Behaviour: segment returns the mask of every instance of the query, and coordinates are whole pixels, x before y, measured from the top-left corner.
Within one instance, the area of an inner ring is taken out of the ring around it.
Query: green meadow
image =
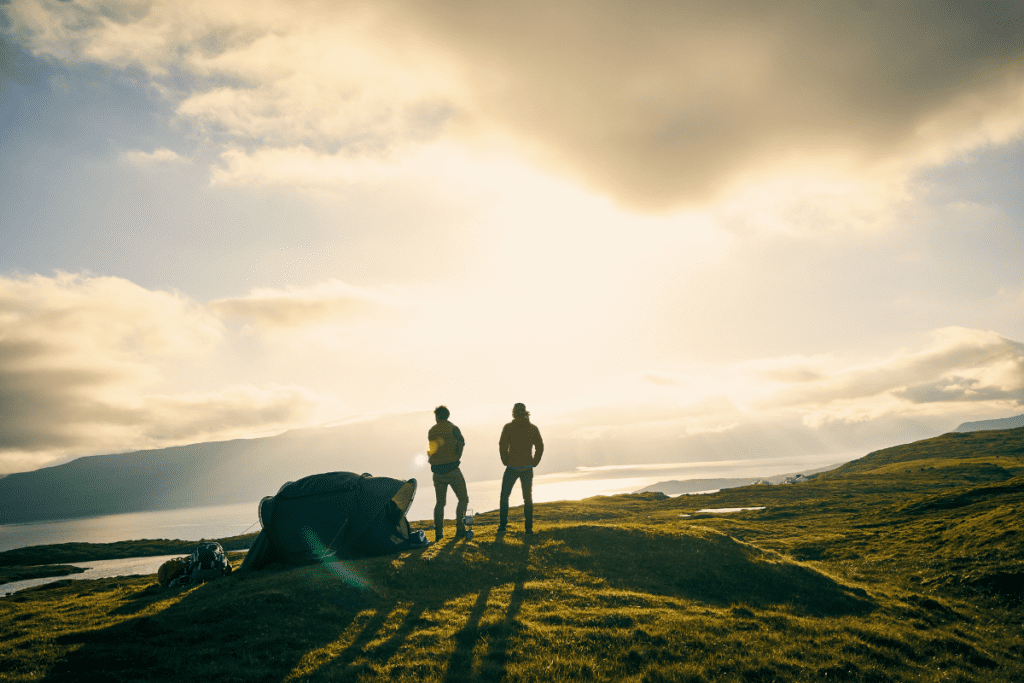
[[[295,568],[278,566],[185,589],[161,589],[153,576],[94,580],[63,580],[0,599],[0,680],[21,681],[564,681],[923,681],[1023,681],[1024,672],[1024,561],[1021,550],[1024,509],[1024,429],[948,435],[877,452],[801,484],[732,488],[716,494],[668,498],[660,494],[639,494],[536,505],[536,535],[523,536],[520,511],[513,510],[509,534],[495,536],[497,513],[477,514],[476,538],[469,542],[446,539],[425,549],[379,558]],[[13,573],[46,562],[72,563],[114,552],[107,546],[27,548],[0,554],[0,566]],[[118,548],[166,555],[164,541]],[[697,512],[703,508],[761,507],[765,509],[719,514]]]

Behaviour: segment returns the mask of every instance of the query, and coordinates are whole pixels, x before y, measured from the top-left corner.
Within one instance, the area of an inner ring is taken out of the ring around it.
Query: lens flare
[[[345,562],[336,557],[335,551],[324,545],[317,535],[310,528],[304,527],[302,533],[307,546],[320,560],[319,564],[328,570],[331,574],[352,586],[363,589],[373,588],[370,580]]]

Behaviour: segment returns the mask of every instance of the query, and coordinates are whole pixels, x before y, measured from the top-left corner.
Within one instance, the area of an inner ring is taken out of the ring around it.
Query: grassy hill
[[[522,536],[515,510],[509,535],[495,536],[496,513],[479,514],[477,538],[469,542],[444,541],[424,549],[384,558],[237,574],[191,589],[161,590],[150,577],[61,582],[0,599],[0,680],[109,681],[204,679],[227,681],[691,681],[1024,681],[1024,562],[1020,553],[1024,499],[1024,430],[964,434],[881,451],[802,485],[737,487],[713,495],[670,497],[652,493],[537,505],[535,537]],[[725,514],[701,513],[704,508],[757,506],[766,509]]]
[[[912,463],[917,467],[961,468],[965,472],[978,472],[982,465],[994,468],[1008,468],[1003,478],[1024,474],[1024,427],[1014,429],[981,431],[963,433],[953,432],[929,439],[876,451],[822,475],[826,478],[842,478],[851,474],[869,472],[876,474],[898,474],[906,470],[905,465]]]

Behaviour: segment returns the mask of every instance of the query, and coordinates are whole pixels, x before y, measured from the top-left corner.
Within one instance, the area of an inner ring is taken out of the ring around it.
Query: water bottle
[[[474,537],[473,527],[474,521],[474,513],[473,509],[467,509],[464,519],[464,522],[466,526],[466,539],[469,540]]]

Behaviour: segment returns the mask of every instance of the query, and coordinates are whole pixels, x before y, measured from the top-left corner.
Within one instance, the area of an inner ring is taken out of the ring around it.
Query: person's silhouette
[[[502,462],[506,467],[502,481],[500,500],[500,521],[497,533],[505,533],[508,519],[509,497],[517,479],[520,481],[524,502],[525,534],[533,534],[533,508],[532,491],[533,471],[540,461],[545,448],[538,428],[529,421],[529,413],[523,403],[516,403],[512,408],[513,421],[504,425],[499,442],[499,451]]]
[[[444,511],[448,487],[451,486],[458,499],[456,510],[456,539],[466,536],[465,523],[465,515],[468,505],[468,494],[465,480],[459,466],[465,444],[465,440],[459,428],[449,421],[450,413],[448,408],[442,405],[434,409],[436,423],[428,432],[428,457],[431,467],[436,498],[434,511],[435,541],[439,541],[443,537]]]

